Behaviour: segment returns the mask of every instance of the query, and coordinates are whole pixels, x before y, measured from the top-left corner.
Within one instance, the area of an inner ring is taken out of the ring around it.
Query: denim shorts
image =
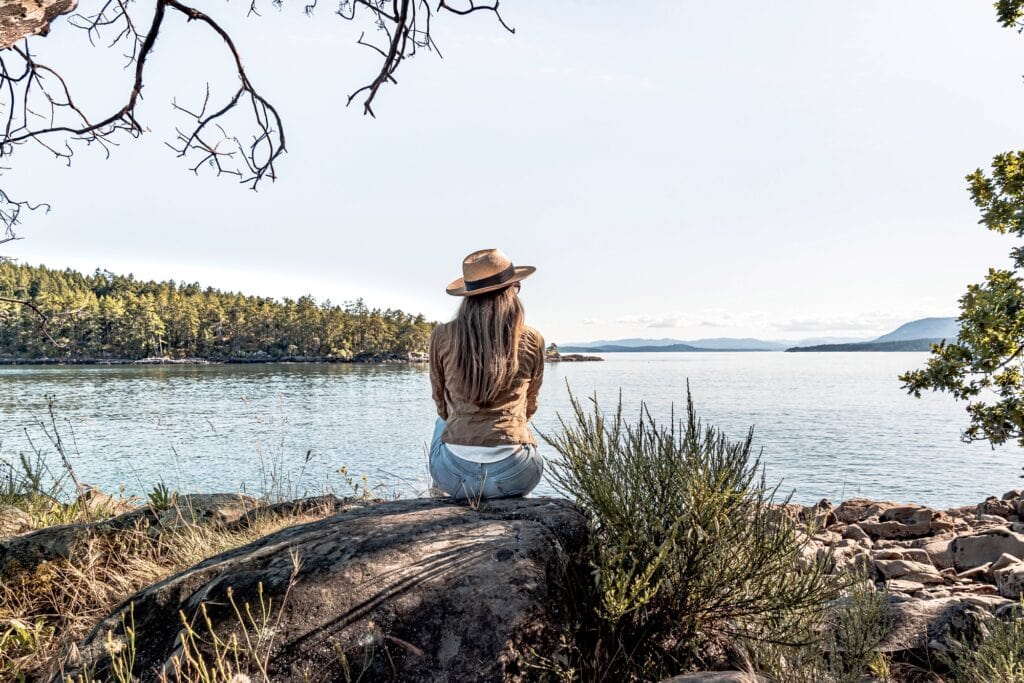
[[[454,456],[440,438],[447,424],[443,419],[438,419],[434,430],[429,457],[429,470],[435,486],[447,494],[457,499],[503,498],[524,496],[535,488],[543,475],[543,461],[535,445],[526,445],[516,453],[495,462],[483,463],[475,462]]]

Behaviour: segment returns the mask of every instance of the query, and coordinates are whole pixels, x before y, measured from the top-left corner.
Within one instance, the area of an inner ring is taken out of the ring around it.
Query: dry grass
[[[119,604],[139,590],[218,553],[238,547],[285,527],[317,519],[320,515],[312,512],[297,516],[259,516],[242,530],[231,530],[202,524],[185,524],[154,535],[151,529],[139,528],[89,540],[71,559],[45,562],[0,584],[0,680],[26,680],[44,673],[50,676],[58,670],[60,661],[83,636]]]

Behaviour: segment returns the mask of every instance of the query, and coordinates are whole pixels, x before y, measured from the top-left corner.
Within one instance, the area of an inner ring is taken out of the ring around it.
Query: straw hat
[[[463,261],[463,277],[452,282],[446,289],[448,294],[454,296],[472,296],[489,292],[504,288],[529,276],[537,270],[532,266],[514,266],[509,258],[498,249],[483,249],[469,254]]]

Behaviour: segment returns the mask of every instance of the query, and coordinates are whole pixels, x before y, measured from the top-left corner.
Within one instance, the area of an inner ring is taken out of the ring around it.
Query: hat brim
[[[459,278],[447,286],[446,293],[452,296],[473,296],[503,289],[530,276],[535,272],[536,268],[532,266],[515,266],[514,273],[507,281],[494,285],[477,289],[470,291],[466,289],[464,278]]]

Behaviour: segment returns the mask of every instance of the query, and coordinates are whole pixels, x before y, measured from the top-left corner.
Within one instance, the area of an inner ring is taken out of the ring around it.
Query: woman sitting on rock
[[[542,477],[543,462],[527,422],[537,410],[537,397],[544,371],[545,345],[541,334],[524,324],[524,310],[518,296],[521,281],[536,270],[532,266],[515,266],[499,249],[487,249],[472,253],[463,260],[463,276],[446,287],[449,295],[464,297],[455,319],[434,329],[430,339],[430,378],[438,415],[429,456],[429,468],[435,487],[458,499],[502,498],[527,495]]]

